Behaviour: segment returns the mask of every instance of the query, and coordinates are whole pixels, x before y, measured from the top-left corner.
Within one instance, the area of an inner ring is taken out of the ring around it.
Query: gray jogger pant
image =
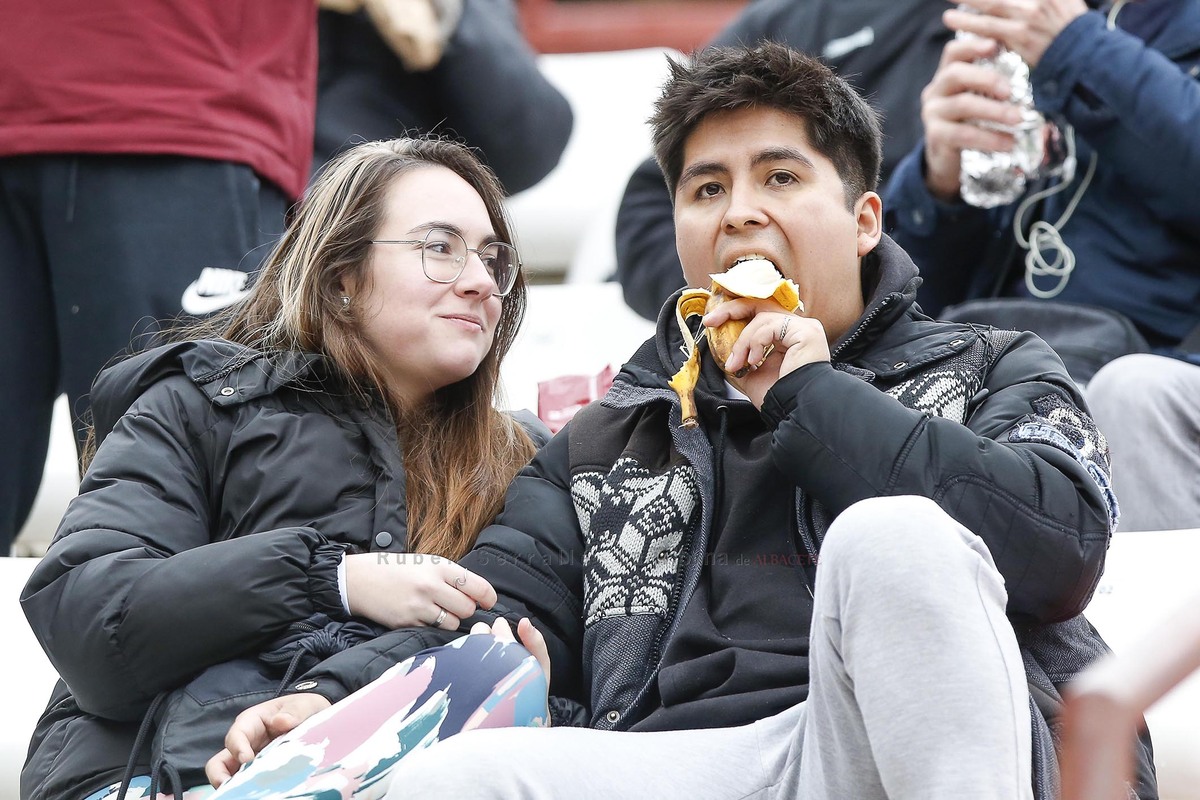
[[[467,732],[410,755],[396,768],[388,800],[407,798],[662,798],[862,800],[877,798],[1031,798],[1030,720],[1025,676],[1014,633],[1005,615],[1007,593],[983,542],[924,497],[870,499],[852,506],[836,519],[822,546],[815,598],[809,700],[773,716],[742,727],[644,733],[570,729],[507,729]]]

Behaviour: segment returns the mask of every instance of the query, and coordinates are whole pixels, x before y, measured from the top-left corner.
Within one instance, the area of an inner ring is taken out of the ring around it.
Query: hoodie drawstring
[[[169,692],[161,692],[153,700],[144,715],[140,724],[121,783],[116,800],[125,800],[136,766],[138,756],[144,745],[154,718],[159,708],[168,696]],[[155,780],[152,776],[151,789],[154,789]],[[153,793],[149,796],[153,800]]]

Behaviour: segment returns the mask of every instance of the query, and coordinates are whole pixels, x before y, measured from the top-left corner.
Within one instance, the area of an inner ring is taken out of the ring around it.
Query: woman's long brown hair
[[[313,182],[247,298],[224,313],[186,331],[188,338],[213,334],[265,351],[308,351],[326,355],[349,383],[365,395],[375,391],[385,398],[397,426],[406,473],[409,552],[433,553],[458,560],[473,544],[480,530],[499,512],[508,483],[532,456],[535,446],[520,425],[495,408],[501,361],[511,347],[525,311],[526,289],[523,274],[502,301],[502,310],[490,351],[472,376],[436,391],[430,401],[417,405],[404,402],[390,386],[380,359],[368,347],[355,308],[344,309],[341,299],[343,283],[370,287],[369,244],[383,223],[386,195],[397,177],[411,170],[432,166],[446,167],[467,181],[483,199],[495,233],[501,241],[515,244],[503,202],[503,192],[495,175],[464,146],[443,139],[421,138],[371,142],[354,147],[326,165]]]

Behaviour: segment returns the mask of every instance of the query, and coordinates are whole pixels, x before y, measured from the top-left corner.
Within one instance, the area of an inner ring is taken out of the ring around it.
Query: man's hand
[[[966,4],[980,13],[950,9],[945,12],[943,18],[949,28],[992,39],[1019,55],[1032,68],[1036,66],[1051,43],[1070,22],[1088,11],[1085,0],[966,0]]]
[[[748,396],[756,408],[760,408],[767,392],[777,380],[803,365],[819,361],[831,361],[829,346],[823,326],[818,320],[785,311],[771,299],[736,298],[723,303],[703,317],[702,323],[708,327],[716,327],[731,319],[750,320],[739,336],[724,367],[732,384]],[[741,370],[748,370],[739,378],[733,375]]]
[[[1008,81],[994,69],[972,62],[996,55],[997,45],[992,39],[952,39],[945,45],[938,68],[930,82],[921,92],[921,115],[925,131],[926,186],[934,196],[949,203],[958,197],[960,184],[961,154],[965,148],[990,152],[1010,150],[1014,143],[1012,135],[980,126],[980,121],[1010,128],[1021,121],[1020,109],[1010,101],[1011,89]]]
[[[445,630],[457,630],[462,620],[473,615],[478,607],[490,609],[496,601],[496,592],[488,581],[451,560],[440,556],[424,554],[364,553],[345,556],[345,574],[347,594],[351,614],[365,617],[390,628],[421,626],[435,626]]]
[[[921,93],[921,115],[925,130],[926,185],[931,193],[943,201],[953,201],[959,196],[961,153],[965,148],[991,152],[1010,150],[1014,144],[1012,135],[985,127],[988,123],[1008,128],[1021,122],[1020,108],[1010,102],[1011,88],[1007,80],[991,68],[972,62],[995,56],[1001,45],[1019,54],[1033,68],[1049,45],[1068,23],[1088,10],[1083,0],[970,0],[969,5],[980,13],[948,9],[944,14],[945,23],[953,30],[976,34],[972,37],[952,39],[944,48],[937,72]]]
[[[409,72],[418,72],[430,70],[437,65],[443,55],[446,44],[446,36],[440,26],[433,0],[362,0],[370,19],[383,39],[398,57]]]
[[[528,618],[522,618],[518,624],[517,634],[520,638],[520,643],[535,657],[545,673],[548,686],[550,679],[550,662],[547,645],[543,636],[536,628]],[[516,641],[509,623],[502,617],[498,617],[491,626],[483,622],[476,622],[471,629],[470,634],[490,634],[500,641],[511,642]]]
[[[225,748],[212,757],[205,765],[205,772],[209,782],[217,788],[226,781],[244,764],[250,761],[268,744],[276,738],[292,730],[313,715],[329,707],[331,702],[321,695],[310,693],[299,693],[284,696],[253,706],[237,716],[225,737]]]

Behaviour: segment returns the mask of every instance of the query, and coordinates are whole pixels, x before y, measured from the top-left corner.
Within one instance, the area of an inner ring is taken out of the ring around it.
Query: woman
[[[205,784],[203,767],[240,711],[303,684],[303,671],[337,653],[399,627],[428,626],[451,630],[496,599],[490,584],[455,563],[500,507],[506,485],[536,449],[527,431],[493,406],[502,359],[512,344],[524,311],[525,289],[497,179],[463,146],[432,139],[366,143],[342,155],[318,175],[249,296],[224,315],[189,331],[187,339],[137,355],[103,372],[93,387],[96,452],[50,549],[25,588],[21,604],[61,678],[37,728],[22,778],[22,797],[78,799],[123,794],[131,777],[138,793],[153,792],[156,781],[176,792]],[[528,652],[504,642],[482,654],[481,676],[528,669]]]

